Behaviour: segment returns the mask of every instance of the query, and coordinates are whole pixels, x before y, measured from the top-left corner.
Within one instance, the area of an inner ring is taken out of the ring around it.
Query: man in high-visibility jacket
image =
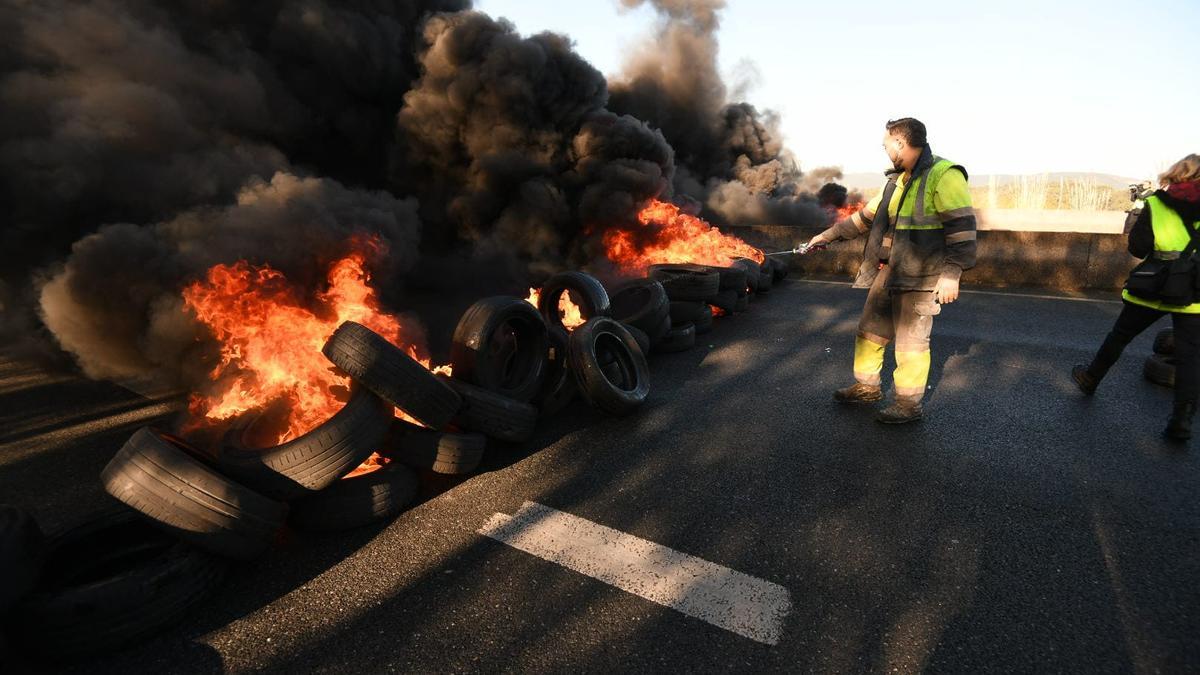
[[[930,342],[933,318],[941,307],[958,299],[961,273],[976,264],[976,223],[964,167],[931,154],[924,124],[910,117],[887,122],[883,145],[894,166],[882,191],[861,210],[811,239],[810,247],[868,235],[862,265],[853,287],[870,288],[857,331],[854,360],[855,384],[834,392],[834,399],[843,403],[872,402],[882,400],[881,377],[885,347],[894,341],[897,366],[893,376],[896,395],[893,403],[877,413],[879,422],[898,424],[923,419],[922,403],[931,363]]]

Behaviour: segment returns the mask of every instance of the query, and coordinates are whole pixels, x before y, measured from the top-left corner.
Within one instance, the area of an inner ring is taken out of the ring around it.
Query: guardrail
[[[1126,250],[1127,240],[1123,233],[1125,212],[1042,211],[977,209],[978,229],[978,265],[963,276],[964,284],[998,287],[1034,287],[1066,291],[1119,290],[1136,261]],[[865,240],[861,239],[834,244],[825,252],[804,256],[787,256],[794,272],[812,276],[853,278],[860,266]],[[750,227],[727,227],[723,230],[765,250],[783,250],[807,240],[824,229],[817,227],[754,226]]]

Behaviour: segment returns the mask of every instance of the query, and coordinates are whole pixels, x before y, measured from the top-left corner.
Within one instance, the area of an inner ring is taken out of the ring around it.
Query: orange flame
[[[638,215],[639,224],[654,229],[651,233],[612,229],[604,234],[603,241],[608,259],[615,263],[623,274],[644,274],[649,265],[664,263],[691,263],[724,266],[731,265],[734,258],[745,257],[760,263],[765,259],[762,251],[733,236],[724,234],[702,219],[682,212],[676,205],[653,199]]]
[[[569,292],[563,292],[559,298],[558,306],[560,319],[563,325],[569,332],[587,322],[582,315],[581,307],[572,301],[569,296]],[[539,304],[541,293],[541,289],[530,288],[526,301],[536,308]]]
[[[284,417],[277,443],[293,439],[320,424],[340,410],[349,381],[320,354],[324,343],[341,323],[348,320],[363,324],[398,346],[429,369],[430,361],[411,330],[405,330],[399,319],[381,311],[366,268],[366,252],[356,251],[333,263],[327,274],[328,288],[306,303],[282,273],[267,266],[255,266],[245,261],[210,268],[205,278],[189,285],[182,291],[185,304],[219,341],[221,358],[209,375],[215,386],[210,393],[192,395],[189,406],[197,426],[210,426],[251,412],[282,407]]]
[[[863,208],[866,204],[860,201],[835,209],[830,208],[830,215],[834,224],[852,216]]]
[[[350,473],[343,477],[343,480],[375,472],[385,467],[391,460],[382,456],[377,453],[374,453]]]

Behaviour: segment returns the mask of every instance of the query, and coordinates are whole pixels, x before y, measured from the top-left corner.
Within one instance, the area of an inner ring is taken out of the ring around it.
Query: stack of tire
[[[419,497],[418,471],[457,476],[475,471],[489,441],[520,442],[530,439],[539,418],[562,408],[578,394],[610,415],[628,415],[645,401],[650,387],[645,354],[632,333],[609,316],[609,299],[602,285],[587,275],[571,271],[549,279],[539,309],[516,297],[487,297],[466,310],[455,331],[451,353],[452,377],[436,376],[405,352],[365,326],[347,321],[336,330],[321,352],[351,380],[344,407],[317,428],[279,445],[263,447],[264,418],[247,419],[226,435],[218,452],[207,453],[168,433],[149,427],[136,431],[101,473],[102,486],[121,503],[63,531],[45,538],[28,514],[0,507],[0,613],[24,646],[61,659],[127,646],[175,621],[218,588],[229,560],[248,560],[265,552],[286,524],[308,531],[337,531],[387,521]],[[568,333],[557,314],[557,300],[563,291],[581,299],[587,322]]]
[[[1153,352],[1145,361],[1143,371],[1144,377],[1153,383],[1172,388],[1175,386],[1175,373],[1174,338],[1173,329],[1168,328],[1161,331],[1156,335],[1153,344]]]

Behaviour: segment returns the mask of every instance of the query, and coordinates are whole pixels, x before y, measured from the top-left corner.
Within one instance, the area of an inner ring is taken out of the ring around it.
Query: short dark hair
[[[927,144],[927,133],[925,125],[917,119],[908,117],[893,120],[889,120],[885,125],[888,132],[903,138],[908,145],[914,147],[925,147]]]

